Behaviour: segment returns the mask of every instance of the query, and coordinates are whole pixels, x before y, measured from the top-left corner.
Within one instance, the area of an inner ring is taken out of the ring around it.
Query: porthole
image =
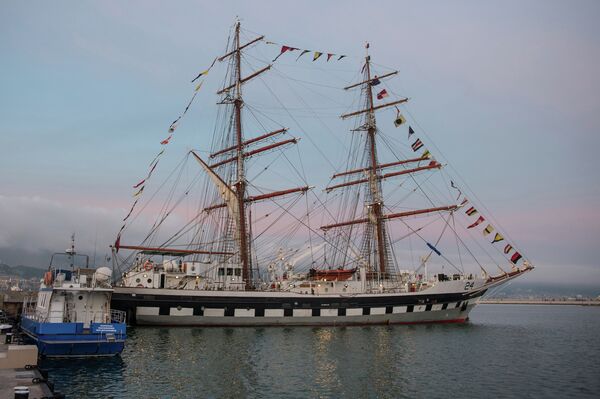
[[[148,279],[147,281],[150,285],[152,283],[152,279]]]
[[[83,298],[83,296],[81,295],[77,298],[80,300],[84,299]]]
[[[140,277],[139,279],[138,277],[136,280],[136,283],[140,283],[141,281]]]

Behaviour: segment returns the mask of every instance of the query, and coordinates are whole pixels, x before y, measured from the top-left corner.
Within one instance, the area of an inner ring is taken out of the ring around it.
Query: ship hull
[[[91,357],[114,356],[120,354],[123,350],[126,337],[126,325],[121,323],[92,323],[92,328],[84,329],[82,323],[54,323],[40,322],[24,316],[21,319],[21,330],[38,348],[38,352],[41,357]]]
[[[112,297],[112,308],[127,312],[127,321],[132,324],[143,325],[186,326],[331,326],[388,324],[457,323],[466,321],[470,312],[485,290],[465,292],[424,294],[420,293],[357,295],[299,295],[270,292],[185,291],[177,290],[116,287]]]

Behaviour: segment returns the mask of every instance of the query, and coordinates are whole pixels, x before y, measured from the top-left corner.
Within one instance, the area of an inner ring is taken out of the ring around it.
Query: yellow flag
[[[316,61],[323,53],[315,51],[313,59],[313,61]]]
[[[494,229],[491,225],[487,224],[489,225],[483,230],[483,235],[485,236],[491,233]]]
[[[202,81],[196,86],[195,91],[197,92],[201,87],[203,83],[203,81]]]
[[[494,243],[504,240],[504,238],[500,233],[496,233],[495,236],[494,240],[491,242]]]

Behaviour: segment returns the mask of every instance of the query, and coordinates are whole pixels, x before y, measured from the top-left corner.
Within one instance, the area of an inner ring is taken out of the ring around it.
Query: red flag
[[[120,242],[121,236],[119,232],[119,235],[118,235],[114,245],[116,250],[116,252],[118,252],[120,248]]]
[[[417,139],[411,146],[411,147],[415,152],[424,146],[420,139]]]
[[[160,142],[161,145],[165,145],[169,143],[170,139],[172,138],[172,134],[167,137],[167,138]]]
[[[377,99],[381,100],[382,99],[389,96],[388,95],[388,94],[386,90],[384,88],[382,91],[377,94]]]
[[[328,53],[327,56],[327,63],[334,54],[332,53]]]
[[[281,48],[280,54],[275,57],[272,62],[275,62],[279,57],[285,53],[285,52],[290,51],[290,52],[295,50],[297,49],[289,46],[287,46],[283,45]]]
[[[142,185],[145,181],[147,179],[144,179],[137,184],[133,186],[133,188],[137,188]]]
[[[519,252],[515,252],[512,256],[511,258],[511,262],[514,264],[516,264],[522,257]]]
[[[469,229],[477,226],[482,223],[486,219],[482,216],[480,216],[475,222],[467,227]]]

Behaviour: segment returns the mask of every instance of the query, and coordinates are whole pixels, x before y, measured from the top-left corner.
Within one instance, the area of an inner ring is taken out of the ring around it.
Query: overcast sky
[[[331,77],[331,85],[342,85],[342,74],[359,70],[364,41],[370,41],[375,62],[400,70],[399,87],[411,100],[410,110],[456,168],[538,269],[526,278],[532,281],[565,281],[600,285],[600,265],[596,252],[600,239],[600,178],[596,152],[600,145],[600,4],[596,1],[489,1],[443,2],[373,1],[367,2],[331,1],[284,2],[278,1],[231,2],[77,1],[31,2],[3,1],[0,8],[0,262],[45,266],[47,253],[67,248],[71,232],[76,232],[81,248],[104,254],[131,202],[131,182],[139,178],[168,126],[189,100],[191,79],[224,50],[229,29],[238,15],[247,30],[266,35],[269,41],[351,55],[327,71],[322,63],[313,73]],[[195,108],[186,129],[179,132],[174,149],[202,148],[203,129],[211,129],[215,115],[201,107]],[[304,147],[307,160],[311,162],[311,147]],[[214,104],[214,98],[201,97],[205,104]],[[263,53],[275,55],[278,50],[266,48]]]

